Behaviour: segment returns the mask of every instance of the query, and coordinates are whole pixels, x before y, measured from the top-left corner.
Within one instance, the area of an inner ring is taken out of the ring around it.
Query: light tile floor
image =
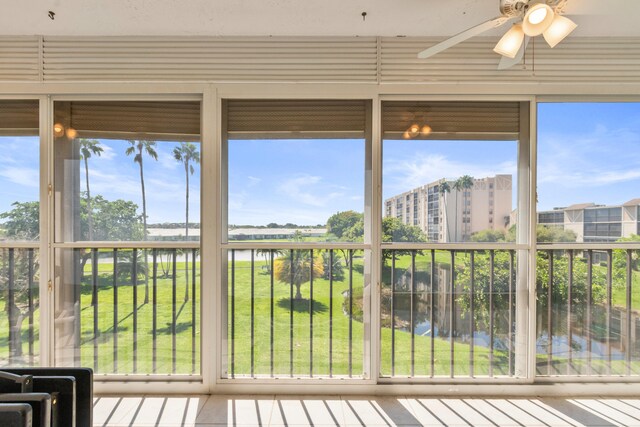
[[[447,398],[419,397],[281,396],[186,396],[96,397],[94,401],[94,426],[231,426],[235,427],[264,426],[290,427],[305,426],[520,426],[640,426],[640,399],[585,398],[569,399],[547,398]]]

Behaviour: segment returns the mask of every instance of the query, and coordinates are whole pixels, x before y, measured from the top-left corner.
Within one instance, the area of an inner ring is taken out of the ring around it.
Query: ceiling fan
[[[420,52],[418,58],[428,58],[470,38],[510,22],[515,22],[495,46],[494,51],[503,56],[497,69],[506,69],[518,63],[522,58],[530,37],[542,35],[552,49],[573,31],[577,26],[574,22],[562,15],[567,0],[500,0],[500,16],[468,29],[433,46]]]

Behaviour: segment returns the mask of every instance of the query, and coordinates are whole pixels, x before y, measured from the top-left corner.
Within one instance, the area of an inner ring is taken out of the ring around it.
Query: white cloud
[[[126,198],[126,196],[141,197],[140,181],[123,175],[112,172],[105,172],[95,169],[89,169],[90,179],[90,185],[92,190],[92,194],[101,194],[111,200],[115,194],[118,198]],[[85,185],[84,180],[81,180],[81,184],[84,188]]]
[[[515,176],[517,172],[517,166],[515,161],[507,161],[489,166],[455,161],[442,154],[418,154],[413,159],[393,160],[388,160],[383,171],[385,180],[385,191],[396,192],[406,191],[444,178],[454,179],[463,175],[469,175],[475,178],[481,178],[501,174],[511,174]]]
[[[0,175],[15,184],[21,185],[27,187],[35,188],[39,188],[39,170],[37,169],[22,167],[5,167],[0,169]]]
[[[257,177],[251,176],[247,176],[248,183],[247,186],[249,187],[253,187],[260,183],[262,180],[262,179]]]
[[[168,154],[163,152],[158,152],[158,158],[157,162],[159,167],[166,170],[174,170],[180,166],[184,170],[182,163],[177,161],[172,154]],[[150,158],[149,158],[145,158],[144,160],[154,161]]]
[[[103,150],[101,154],[100,155],[100,159],[103,160],[111,160],[117,156],[117,155],[113,149],[113,148],[106,144],[101,144],[101,146]]]
[[[337,192],[325,193],[326,188],[319,185],[322,181],[322,177],[309,175],[302,175],[286,180],[278,186],[280,192],[299,203],[319,207],[325,207],[330,201],[342,196],[343,192]]]

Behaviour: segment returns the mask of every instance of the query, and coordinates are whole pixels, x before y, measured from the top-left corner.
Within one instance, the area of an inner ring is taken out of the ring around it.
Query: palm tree
[[[103,151],[98,140],[88,139],[83,138],[78,140],[80,155],[84,162],[85,169],[86,189],[87,208],[88,228],[88,240],[93,242],[93,224],[89,178],[88,159],[93,155],[100,156]]]
[[[458,217],[458,194],[461,189],[462,189],[462,182],[460,178],[459,178],[452,184],[452,189],[455,190],[455,219],[454,238],[457,242],[457,237],[458,237],[457,233],[458,223],[457,221]]]
[[[468,175],[464,175],[459,178],[460,183],[460,187],[463,191],[463,216],[465,211],[467,213],[467,203],[466,203],[468,199],[467,190],[472,188],[474,184],[474,178]],[[463,231],[463,238],[468,235]],[[468,227],[462,227],[465,228],[468,232]]]
[[[181,142],[179,147],[174,148],[173,153],[175,160],[182,163],[185,169],[186,183],[186,196],[185,211],[186,209],[185,235],[188,241],[189,231],[189,176],[194,173],[194,168],[193,164],[200,164],[200,155],[195,145],[191,143]],[[188,252],[185,252],[185,271],[186,283],[184,300],[188,302],[189,294],[189,283]]]
[[[451,192],[451,187],[447,181],[443,178],[440,182],[438,186],[439,188],[439,192],[443,194],[443,203],[442,203],[444,207],[443,212],[444,219],[447,232],[447,242],[451,241],[450,240],[450,231],[448,219],[447,208],[446,198],[446,194]]]
[[[277,281],[295,286],[295,295],[294,299],[298,301],[302,300],[301,288],[302,284],[308,282],[313,278],[321,278],[324,272],[323,261],[318,251],[315,252],[312,259],[310,250],[291,250],[289,255],[276,259],[274,263],[274,275]]]
[[[256,249],[256,255],[264,257],[265,266],[264,268],[268,274],[271,274],[271,270],[270,261],[273,253],[274,260],[276,257],[280,257],[284,255],[286,251],[279,249]]]
[[[134,162],[139,164],[142,195],[143,215],[143,240],[146,240],[147,234],[146,194],[145,191],[143,167],[143,154],[145,153],[155,160],[157,160],[158,155],[155,149],[156,141],[140,140],[128,140],[128,142],[131,146],[126,149],[126,155],[130,155],[134,154]],[[148,303],[149,297],[148,276],[145,272],[145,298],[144,303]],[[146,263],[146,251],[145,253],[145,265]]]

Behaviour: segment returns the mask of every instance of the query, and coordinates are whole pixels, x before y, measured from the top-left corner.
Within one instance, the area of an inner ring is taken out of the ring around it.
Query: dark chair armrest
[[[88,368],[17,368],[3,369],[5,371],[21,375],[29,374],[35,376],[70,376],[75,378],[76,382],[76,427],[93,427],[93,371]]]
[[[4,370],[0,370],[0,393],[18,393],[29,392],[33,391],[32,388],[32,375],[21,375],[9,372],[3,369]]]
[[[57,411],[57,421],[60,426],[67,427],[76,427],[76,382],[74,377],[66,376],[33,376],[33,392],[57,393],[57,401],[55,406]]]
[[[47,393],[8,393],[4,394],[0,394],[0,403],[26,403],[32,406],[34,424],[38,426],[45,427],[51,426],[52,404],[52,396]]]
[[[33,411],[31,405],[27,403],[0,403],[0,424],[4,427],[32,427],[32,421]]]

